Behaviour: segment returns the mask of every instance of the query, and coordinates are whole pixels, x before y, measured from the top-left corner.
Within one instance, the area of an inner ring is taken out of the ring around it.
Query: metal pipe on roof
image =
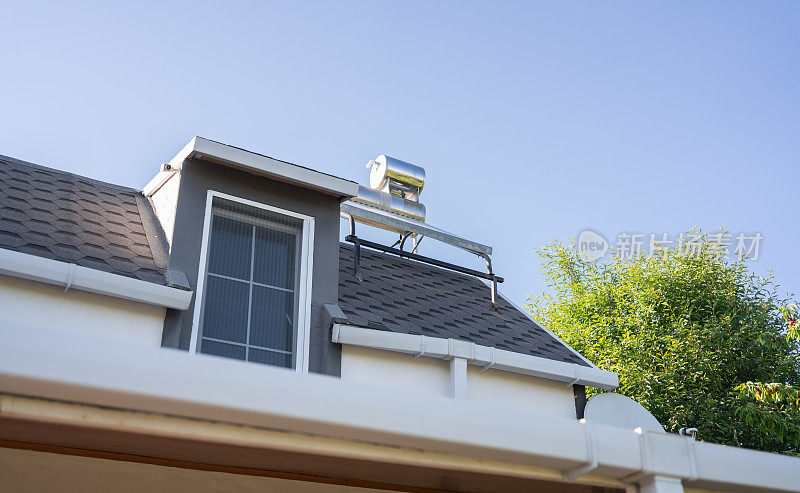
[[[359,185],[358,190],[358,195],[350,200],[380,209],[395,214],[417,220],[421,222],[425,222],[426,211],[425,206],[420,203],[396,196],[385,191],[369,188]]]

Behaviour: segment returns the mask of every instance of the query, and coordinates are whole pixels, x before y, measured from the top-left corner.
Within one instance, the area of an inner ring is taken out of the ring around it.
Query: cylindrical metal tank
[[[389,212],[407,217],[423,222],[425,221],[426,210],[423,204],[402,198],[380,190],[359,186],[358,195],[350,200],[381,209]]]
[[[417,201],[425,183],[425,170],[421,167],[384,155],[380,155],[371,163],[370,182],[370,187],[377,190],[383,190],[399,197],[403,197],[413,201]]]

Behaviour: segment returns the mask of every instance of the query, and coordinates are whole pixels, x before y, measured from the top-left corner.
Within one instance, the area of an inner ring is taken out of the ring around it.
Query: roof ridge
[[[0,159],[14,165],[23,166],[43,171],[54,173],[64,176],[68,176],[72,178],[83,180],[91,184],[111,188],[119,191],[128,192],[136,194],[141,194],[140,190],[134,188],[107,182],[59,169],[45,166],[26,161],[13,157],[0,154]]]

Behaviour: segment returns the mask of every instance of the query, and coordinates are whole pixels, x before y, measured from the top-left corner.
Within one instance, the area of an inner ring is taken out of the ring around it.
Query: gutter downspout
[[[688,470],[677,477],[665,475],[656,471],[654,466],[656,450],[651,450],[652,446],[650,438],[662,436],[666,434],[636,428],[634,432],[637,438],[641,464],[640,470],[621,479],[625,482],[640,484],[640,493],[683,493],[683,480],[690,483],[696,481],[700,476],[698,467],[697,448],[697,442],[693,436],[682,436],[685,454],[688,460]]]
[[[564,471],[564,477],[565,481],[571,482],[590,472],[598,468],[598,461],[596,452],[594,431],[591,424],[582,419],[580,421],[583,426],[583,430],[586,443],[587,455],[588,458],[587,463],[574,469]]]

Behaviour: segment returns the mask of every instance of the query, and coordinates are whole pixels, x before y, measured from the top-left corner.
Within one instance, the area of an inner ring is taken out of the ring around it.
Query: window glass
[[[216,274],[241,279],[249,279],[250,273],[250,265],[252,254],[252,228],[246,224],[236,220],[215,214],[212,218],[211,232],[209,250],[209,260],[208,271]]]
[[[253,290],[251,314],[252,318],[251,343],[259,346],[286,350],[290,350],[293,337],[293,313],[294,293],[256,285]]]
[[[245,346],[233,345],[205,339],[203,342],[202,349],[203,347],[203,353],[237,359],[244,360],[246,351]]]
[[[205,293],[205,314],[203,328],[203,337],[214,338],[230,342],[247,343],[247,337],[249,301],[249,285],[243,281],[220,278],[210,275],[206,282]]]
[[[296,365],[294,351],[297,327],[297,291],[299,287],[299,270],[302,220],[217,198],[213,201],[199,342],[199,352],[272,365],[291,367]]]
[[[294,252],[296,235],[288,232],[269,230],[265,228],[257,228],[255,238],[255,259],[254,278],[256,282],[288,289],[292,289],[294,281],[295,262],[291,261],[292,257],[290,252]]]

